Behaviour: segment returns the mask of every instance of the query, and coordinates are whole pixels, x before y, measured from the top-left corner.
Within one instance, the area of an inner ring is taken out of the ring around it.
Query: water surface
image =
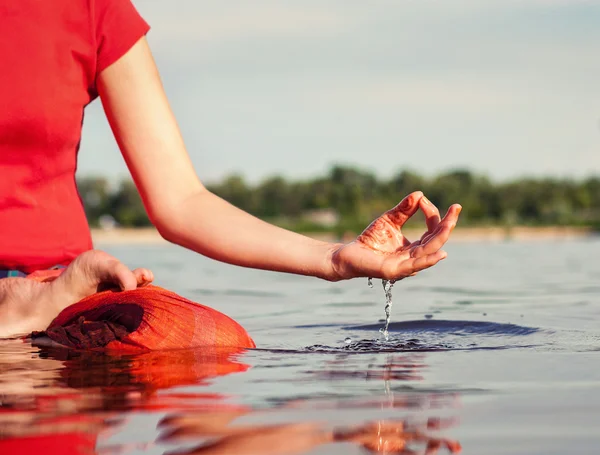
[[[229,314],[247,328],[259,348],[243,352],[193,350],[115,357],[40,349],[18,340],[0,342],[0,443],[16,444],[24,454],[46,444],[66,444],[100,454],[267,453],[448,453],[461,445],[464,454],[598,454],[600,411],[600,240],[584,240],[490,243],[459,243],[448,245],[449,258],[431,270],[396,284],[389,341],[381,336],[385,299],[380,283],[369,289],[366,279],[333,284],[309,278],[244,269],[217,263],[173,246],[107,246],[103,248],[132,266],[152,267],[156,283]]]

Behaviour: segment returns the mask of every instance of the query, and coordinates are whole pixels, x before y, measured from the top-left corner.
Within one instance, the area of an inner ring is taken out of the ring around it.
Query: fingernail
[[[425,204],[431,204],[431,203],[426,196],[422,196],[424,197],[422,199]]]

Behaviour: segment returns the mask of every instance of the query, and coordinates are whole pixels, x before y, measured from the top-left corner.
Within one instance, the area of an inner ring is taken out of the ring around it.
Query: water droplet
[[[386,300],[385,311],[386,319],[384,328],[380,331],[384,336],[386,341],[388,341],[389,337],[388,327],[391,319],[390,314],[391,314],[392,300],[392,288],[395,283],[395,280],[382,280],[382,287],[383,285]]]
[[[350,337],[346,337],[348,338],[344,338],[346,339],[344,340],[346,344],[350,344],[352,341]]]
[[[373,288],[372,278],[370,276],[368,279],[368,284],[369,288]]]
[[[483,316],[487,316],[487,313],[483,313]]]

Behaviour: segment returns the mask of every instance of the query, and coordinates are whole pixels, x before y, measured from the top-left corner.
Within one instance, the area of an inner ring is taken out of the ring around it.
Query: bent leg
[[[115,258],[101,251],[93,250],[79,256],[54,280],[41,282],[34,279],[20,278],[0,278],[0,337],[4,337],[44,330],[55,317],[66,307],[102,289],[113,288],[128,290],[149,284],[153,279],[152,271],[145,269],[136,269],[132,271]]]
[[[2,278],[0,282],[0,338],[18,334],[23,334],[33,330],[32,327],[40,327],[46,320],[48,324],[52,320],[51,299],[51,291],[48,284],[22,278]]]

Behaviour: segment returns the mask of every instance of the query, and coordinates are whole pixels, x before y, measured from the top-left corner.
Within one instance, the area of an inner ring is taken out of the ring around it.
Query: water
[[[393,302],[392,301],[392,289],[395,283],[395,280],[382,280],[382,285],[384,290],[385,300],[385,305],[384,309],[385,313],[385,326],[379,331],[384,335],[385,341],[389,341],[389,325],[391,321],[391,310]]]
[[[589,454],[598,453],[600,412],[600,240],[567,240],[505,243],[459,243],[448,245],[449,259],[393,288],[397,304],[387,341],[380,335],[382,294],[366,287],[363,279],[333,284],[309,278],[244,269],[220,264],[171,246],[118,246],[104,248],[131,266],[151,266],[160,284],[231,315],[249,330],[259,349],[236,353],[188,350],[114,358],[40,349],[17,340],[0,342],[0,453],[43,453],[32,448],[35,441],[77,444],[101,454],[247,453],[266,454],[325,454],[404,453],[449,453],[461,446],[464,454]]]

